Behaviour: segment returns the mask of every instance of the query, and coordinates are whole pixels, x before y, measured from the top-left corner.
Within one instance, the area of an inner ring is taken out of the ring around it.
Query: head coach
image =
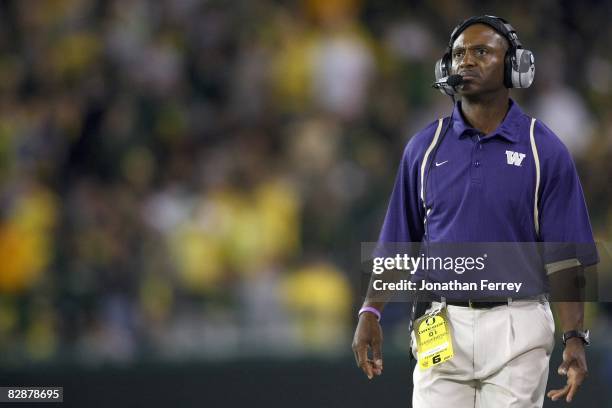
[[[513,27],[506,20],[493,16],[479,16],[466,19],[454,29],[444,56],[435,64],[436,87],[444,93],[458,99],[450,116],[435,121],[412,137],[405,148],[378,242],[527,242],[585,244],[592,249],[563,257],[543,256],[541,270],[543,281],[558,273],[584,268],[598,262],[583,192],[570,154],[555,134],[541,122],[527,115],[510,96],[509,88],[528,88],[534,79],[535,65],[533,54],[523,47]],[[449,406],[457,407],[542,407],[554,341],[555,326],[544,284],[541,295],[527,299],[502,298],[488,302],[432,301],[427,313],[445,320],[451,334],[452,356],[442,362],[434,360],[427,369],[417,365],[414,370],[413,406],[417,408]],[[583,302],[557,302],[556,306],[564,343],[563,362],[557,372],[567,378],[566,387],[546,394],[553,400],[564,398],[570,403],[587,374],[585,347],[589,342],[589,333],[583,329]],[[382,344],[383,338],[379,322],[385,302],[366,300],[360,311],[352,347],[358,365],[370,379],[383,372]],[[419,361],[430,353],[419,348],[416,330],[412,334],[413,352]]]

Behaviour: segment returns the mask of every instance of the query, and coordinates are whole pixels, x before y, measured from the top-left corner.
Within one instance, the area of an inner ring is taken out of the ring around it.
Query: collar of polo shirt
[[[518,119],[524,115],[520,107],[510,98],[510,107],[503,121],[493,132],[485,136],[485,138],[492,138],[498,136],[512,143],[518,142],[519,138],[518,130],[519,131],[520,124]],[[460,100],[456,102],[453,115],[453,131],[459,138],[471,136],[475,134],[482,134],[480,132],[469,125],[465,120],[461,111],[461,102]]]

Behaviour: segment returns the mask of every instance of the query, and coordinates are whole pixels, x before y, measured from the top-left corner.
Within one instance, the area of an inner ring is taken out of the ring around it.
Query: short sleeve
[[[398,243],[417,242],[421,242],[424,234],[423,217],[423,211],[420,205],[420,201],[418,193],[418,176],[419,178],[418,165],[419,161],[415,157],[417,152],[413,138],[407,145],[402,158],[396,177],[394,186],[379,238],[379,244],[389,243],[394,242]]]
[[[545,251],[544,258],[548,274],[570,267],[581,265],[586,266],[596,264],[599,260],[593,236],[583,192],[573,160],[565,147],[561,145],[557,153],[549,158],[542,181],[540,213],[540,240],[544,242]]]

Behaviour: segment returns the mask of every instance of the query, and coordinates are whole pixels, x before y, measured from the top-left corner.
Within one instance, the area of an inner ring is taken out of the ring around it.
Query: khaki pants
[[[529,408],[542,407],[548,374],[550,355],[554,346],[554,322],[548,301],[517,301],[490,309],[475,309],[457,306],[446,306],[453,337],[454,358],[424,371],[417,365],[414,371],[413,408],[469,408]],[[413,333],[413,354],[417,353]]]

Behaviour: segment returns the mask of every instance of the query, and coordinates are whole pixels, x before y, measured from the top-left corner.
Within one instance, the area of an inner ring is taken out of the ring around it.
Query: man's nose
[[[474,58],[471,52],[465,52],[458,65],[460,68],[465,67],[470,67],[474,66]]]

